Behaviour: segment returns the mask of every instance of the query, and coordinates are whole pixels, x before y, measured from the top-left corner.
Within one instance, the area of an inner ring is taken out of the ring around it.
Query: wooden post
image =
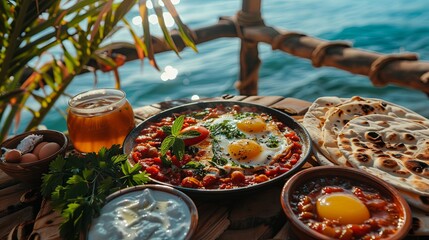
[[[241,95],[258,95],[258,88],[259,70],[261,63],[259,57],[258,46],[258,42],[248,39],[246,39],[242,33],[242,29],[245,27],[258,26],[265,26],[261,16],[261,0],[242,0],[242,10],[237,13],[236,18],[238,26],[237,32],[241,40],[240,59],[240,70],[239,79],[236,85],[236,87]]]

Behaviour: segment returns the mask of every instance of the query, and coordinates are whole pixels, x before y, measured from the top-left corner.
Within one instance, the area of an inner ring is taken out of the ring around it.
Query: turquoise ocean
[[[387,54],[405,52],[413,52],[419,55],[420,60],[429,61],[429,0],[359,0],[262,0],[262,12],[266,25],[303,33],[315,37],[328,40],[344,40],[352,42],[354,47]],[[173,52],[157,54],[156,59],[162,71],[158,72],[151,67],[146,60],[142,63],[138,60],[127,63],[119,69],[122,87],[133,107],[137,107],[168,100],[186,98],[199,98],[219,96],[226,94],[239,95],[233,84],[238,80],[240,40],[233,38],[223,38],[198,45],[199,54],[187,49],[182,52],[180,60]],[[356,95],[379,98],[402,105],[429,118],[429,97],[420,91],[399,87],[391,86],[380,88],[374,87],[367,77],[353,74],[331,67],[314,68],[309,60],[295,57],[280,51],[274,51],[267,44],[259,44],[261,64],[258,95],[275,95],[299,98],[310,101],[322,96],[331,96],[350,97]],[[193,29],[215,24],[220,16],[233,16],[241,7],[241,0],[215,0],[211,1],[191,0],[181,0],[176,7],[182,18],[183,22]],[[94,75],[84,74],[75,79],[66,92],[72,95],[94,87]],[[53,109],[42,123],[50,129],[67,130],[65,117]],[[95,87],[114,87],[113,73],[99,74]],[[68,97],[58,101],[55,107],[61,111],[66,111]],[[138,9],[134,8],[128,17],[131,22],[138,16]],[[122,35],[114,40],[130,41],[129,37]],[[161,32],[152,25],[156,35],[160,36]],[[142,33],[140,25],[134,27]],[[23,124],[29,120],[24,117]]]

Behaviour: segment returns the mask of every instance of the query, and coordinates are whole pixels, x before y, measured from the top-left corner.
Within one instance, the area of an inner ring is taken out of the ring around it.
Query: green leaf
[[[121,155],[116,155],[112,157],[112,160],[113,164],[118,164],[123,162],[127,160],[127,158],[128,158],[126,154],[119,154]]]
[[[161,144],[161,146],[160,151],[161,155],[165,155],[169,149],[173,146],[176,139],[174,136],[170,135],[165,138]]]
[[[174,136],[178,136],[182,128],[184,121],[185,116],[183,115],[182,115],[175,119],[175,120],[172,126],[171,133]]]
[[[134,175],[133,176],[132,178],[135,184],[133,185],[140,185],[149,181],[149,174],[145,173],[147,172],[142,172],[142,173]]]
[[[189,35],[190,31],[188,28],[181,20],[174,6],[171,2],[170,0],[161,0],[163,1],[165,6],[168,10],[172,16],[176,23],[179,29],[179,33],[186,46],[191,47],[195,52],[199,52],[198,51],[196,47],[195,42],[190,34]]]
[[[135,164],[130,170],[130,174],[138,173],[139,171],[142,167],[140,164]],[[126,164],[130,164],[128,163],[123,163]]]
[[[165,23],[163,15],[162,9],[159,5],[157,1],[155,1],[154,6],[155,4],[154,9],[158,19],[158,22],[160,26],[163,33],[164,38],[169,47],[174,51],[179,58],[180,58],[179,52],[168,30]]]
[[[79,184],[84,183],[86,182],[84,178],[78,175],[74,175],[68,179],[67,184]],[[82,172],[82,173],[87,170],[88,169],[84,169]]]
[[[56,159],[52,161],[49,165],[50,172],[56,173],[59,172],[63,171],[63,169],[66,163],[66,159],[60,155],[56,158]]]
[[[132,28],[128,21],[124,18],[123,20],[128,29],[132,36],[134,41],[134,46],[136,49],[139,59],[143,59],[145,55],[145,51],[146,53],[147,51],[146,47],[141,39],[137,34]]]
[[[131,173],[131,169],[130,165],[126,163],[127,164],[122,164],[121,168],[123,173],[126,175],[129,175]]]
[[[180,161],[183,157],[185,152],[185,144],[183,140],[181,139],[177,139],[174,141],[173,148],[173,153]]]
[[[204,168],[204,165],[200,163],[197,161],[191,161],[182,166],[183,169],[197,169]]]
[[[159,71],[160,70],[155,60],[152,42],[152,37],[150,33],[150,26],[148,18],[148,10],[146,4],[146,0],[141,0],[139,3],[139,12],[142,19],[143,32],[144,36],[144,43],[146,47],[146,48],[142,50],[147,50],[144,52],[146,57],[148,57],[150,64],[154,67]]]

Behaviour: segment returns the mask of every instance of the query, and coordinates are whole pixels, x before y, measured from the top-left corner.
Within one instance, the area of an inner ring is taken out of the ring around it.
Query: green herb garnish
[[[162,157],[163,164],[172,164],[167,162],[170,161],[165,156],[169,149],[173,153],[171,154],[175,155],[178,160],[180,160],[183,158],[185,151],[185,146],[184,139],[193,138],[198,136],[201,134],[197,131],[191,130],[192,131],[181,132],[185,117],[186,116],[182,115],[176,118],[171,127],[172,128],[164,127],[163,129],[166,134],[170,134],[163,140],[161,144],[160,151]]]
[[[279,147],[280,143],[276,136],[270,135],[266,141],[265,140],[265,145],[266,143],[267,147],[271,148],[275,148]]]
[[[224,136],[228,139],[241,139],[246,137],[246,135],[239,130],[238,129],[236,125],[237,124],[231,124],[232,120],[225,120],[220,123],[214,124],[209,127],[210,133],[211,131],[212,136],[222,135]]]
[[[97,153],[89,153],[83,156],[72,154],[65,158],[60,156],[50,163],[49,173],[43,176],[42,191],[43,196],[51,199],[53,207],[60,212],[64,220],[60,226],[60,234],[63,239],[79,239],[79,232],[84,232],[90,224],[93,218],[98,216],[101,208],[104,206],[106,197],[112,193],[120,189],[145,183],[149,181],[149,175],[145,172],[140,173],[141,166],[137,164],[131,167],[127,160],[127,155],[123,154],[119,145],[114,145],[109,149],[103,148]]]

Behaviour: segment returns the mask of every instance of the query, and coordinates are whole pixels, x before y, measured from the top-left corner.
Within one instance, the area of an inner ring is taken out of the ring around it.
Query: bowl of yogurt
[[[106,203],[100,211],[100,216],[93,220],[87,235],[87,240],[104,239],[170,239],[187,240],[191,238],[197,227],[198,219],[198,214],[197,209],[193,201],[185,194],[171,187],[167,186],[150,184],[122,189],[108,196]]]

